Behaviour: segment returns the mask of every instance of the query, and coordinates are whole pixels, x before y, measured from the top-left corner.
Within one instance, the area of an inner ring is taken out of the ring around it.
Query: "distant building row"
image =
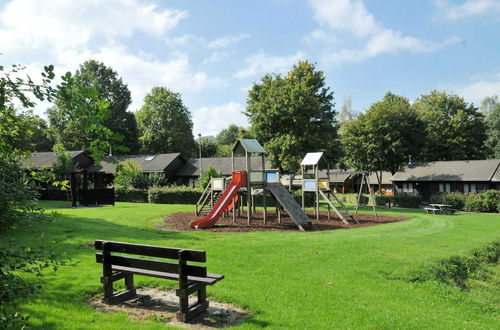
[[[394,175],[387,172],[382,172],[382,192],[388,194],[399,193],[420,194],[425,201],[433,194],[447,192],[480,193],[490,189],[500,190],[500,160],[471,160],[469,161],[442,161],[414,164],[410,166],[406,166]],[[195,185],[200,173],[200,159],[196,158],[186,160],[180,153],[149,155],[126,155],[107,157],[102,160],[99,165],[94,164],[88,152],[82,150],[70,152],[74,163],[80,170],[84,170],[90,173],[100,173],[110,177],[115,176],[117,164],[129,159],[139,164],[144,173],[163,173],[169,178],[169,182],[178,184]],[[343,193],[355,192],[359,190],[362,174],[356,171],[332,169],[330,173],[330,181],[334,189]],[[23,168],[52,168],[57,156],[56,152],[35,152],[23,162]],[[231,158],[201,158],[201,168],[205,169],[210,166],[221,172],[223,176],[231,176]],[[372,173],[368,178],[372,188],[377,190],[379,186],[376,175]],[[261,159],[256,157],[251,159],[253,170],[261,169]],[[244,158],[236,158],[235,163],[236,169],[244,169]],[[282,179],[283,184],[289,184],[289,176],[284,175]],[[326,177],[326,170],[321,173]],[[266,167],[271,168],[269,163]]]

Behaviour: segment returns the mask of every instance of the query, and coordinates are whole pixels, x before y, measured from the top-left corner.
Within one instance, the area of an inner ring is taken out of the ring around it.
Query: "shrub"
[[[464,210],[465,203],[466,197],[467,199],[467,194],[460,193],[456,192],[449,192],[451,193],[447,193],[439,194],[431,196],[430,201],[431,203],[440,204],[445,204],[452,205],[452,208],[459,210]]]
[[[121,187],[115,189],[115,197],[116,201],[125,202],[130,202],[147,203],[148,201],[148,191],[145,189],[130,189]]]
[[[203,191],[201,189],[197,188],[178,186],[174,186],[170,187],[153,187],[148,190],[148,199],[149,203],[168,204],[195,204],[199,199]]]
[[[140,174],[135,175],[130,178],[130,186],[136,189],[148,189],[150,186],[150,182],[148,176],[142,173],[138,173]]]
[[[377,206],[386,206],[390,207],[393,202],[393,196],[383,195],[375,195],[375,202]]]
[[[464,206],[465,211],[474,212],[485,212],[486,210],[481,197],[480,195],[474,195],[472,194],[467,196],[465,203],[465,208]]]
[[[140,165],[133,161],[127,159],[123,164],[119,164],[117,167],[116,175],[114,180],[114,184],[115,188],[124,187],[131,187],[133,181],[135,177],[143,175]]]
[[[358,198],[358,194],[354,193],[349,193],[351,194],[336,194],[337,198],[343,202],[344,203],[352,204],[356,205],[357,203]],[[360,201],[360,205],[367,205],[369,201],[369,197],[363,194],[362,193]]]
[[[483,202],[483,206],[485,210],[485,212],[495,212],[500,211],[500,209],[498,209],[498,205],[500,201],[500,191],[494,190],[489,190],[482,194],[481,193],[481,197]]]
[[[417,195],[413,195],[404,193],[399,193],[394,196],[394,204],[400,207],[407,208],[418,208],[422,200],[421,196]]]
[[[214,167],[210,166],[208,167],[207,167],[205,171],[202,171],[202,175],[200,179],[199,180],[199,184],[202,189],[206,188],[212,177],[222,177],[222,173],[217,171]]]
[[[163,173],[151,173],[148,178],[149,180],[149,187],[153,187],[154,186],[159,187],[163,187],[168,186],[168,180],[167,176]]]

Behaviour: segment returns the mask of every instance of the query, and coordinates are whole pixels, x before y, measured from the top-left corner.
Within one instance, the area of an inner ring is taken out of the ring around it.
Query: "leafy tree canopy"
[[[381,101],[372,104],[365,114],[360,115],[355,121],[346,123],[342,136],[342,143],[345,155],[345,164],[355,169],[369,172],[386,171],[394,173],[412,156],[417,155],[423,142],[424,132],[424,126],[416,111],[410,107],[408,99],[388,92]]]
[[[449,160],[480,159],[484,158],[485,154],[483,146],[486,139],[486,128],[484,122],[484,117],[473,104],[469,104],[461,97],[434,90],[429,94],[420,96],[413,104],[413,108],[417,110],[419,116],[425,123],[426,140],[419,157],[419,160],[426,161]]]
[[[195,143],[192,131],[193,126],[190,113],[183,103],[180,94],[163,87],[154,87],[144,100],[144,104],[136,114],[140,135],[140,140],[142,151],[146,153],[168,153],[179,152],[190,158],[195,152]]]
[[[489,158],[500,159],[500,102],[492,111],[488,116],[486,120],[487,130],[487,136],[486,145],[489,151]]]
[[[259,83],[255,83],[249,91],[245,113],[248,117],[251,125],[251,131],[267,151],[272,163],[281,170],[292,172],[297,171],[301,160],[307,152],[325,151],[328,158],[332,162],[338,154],[337,140],[338,136],[337,131],[338,127],[335,117],[336,113],[334,109],[333,94],[325,84],[325,79],[322,71],[317,71],[314,65],[306,61],[300,61],[287,75],[273,74],[266,74]]]
[[[113,150],[125,152],[138,152],[138,138],[137,125],[133,113],[126,111],[131,102],[131,96],[127,86],[118,76],[116,72],[102,63],[93,60],[89,60],[82,64],[75,74],[73,84],[75,90],[84,91],[95,91],[97,97],[108,104],[106,111],[106,115],[100,116],[98,124],[106,128],[111,138],[107,138],[107,143]],[[84,122],[88,120],[88,116],[81,117],[81,110],[59,99],[54,107],[47,111],[53,134],[58,142],[64,145],[65,149],[72,150],[84,149],[96,137],[89,134]]]

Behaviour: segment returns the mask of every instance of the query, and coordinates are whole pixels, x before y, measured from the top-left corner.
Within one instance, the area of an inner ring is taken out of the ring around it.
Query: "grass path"
[[[87,296],[100,291],[99,279],[102,267],[95,263],[94,249],[87,245],[95,239],[104,239],[207,250],[208,271],[225,274],[226,279],[208,289],[209,298],[233,303],[255,313],[240,328],[258,328],[262,327],[307,329],[334,328],[438,328],[442,329],[475,328],[480,329],[493,328],[499,324],[499,298],[498,273],[494,284],[477,284],[474,292],[464,292],[454,287],[434,282],[411,283],[402,279],[413,271],[452,255],[464,255],[474,248],[480,247],[500,238],[500,215],[461,214],[456,216],[426,215],[422,211],[401,210],[384,210],[385,214],[410,216],[407,221],[357,229],[305,233],[284,232],[221,233],[160,231],[154,228],[167,213],[193,210],[194,206],[120,203],[115,206],[83,209],[57,208],[61,203],[47,202],[43,205],[58,213],[56,220],[48,224],[35,224],[10,232],[11,241],[2,244],[18,244],[26,240],[35,245],[42,241],[52,241],[78,263],[75,267],[66,266],[57,272],[48,272],[42,293],[23,306],[30,315],[33,329],[155,329],[168,327],[154,322],[134,322],[123,314],[102,314],[86,305]],[[137,277],[137,285],[166,287],[175,283],[157,279]]]

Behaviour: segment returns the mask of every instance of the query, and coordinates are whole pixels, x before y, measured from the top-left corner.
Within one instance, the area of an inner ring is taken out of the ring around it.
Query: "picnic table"
[[[433,203],[428,205],[431,206],[426,208],[425,207],[426,213],[441,214],[453,214],[457,211],[456,210],[452,208],[452,205],[446,204],[437,204]]]

